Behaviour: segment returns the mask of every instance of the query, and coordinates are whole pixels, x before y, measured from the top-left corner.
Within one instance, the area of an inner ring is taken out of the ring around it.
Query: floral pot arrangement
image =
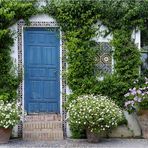
[[[131,113],[134,111],[138,112],[137,113],[137,118],[141,128],[142,132],[142,134],[143,138],[144,138],[148,139],[148,80],[146,77],[144,83],[142,83],[139,85],[138,85],[131,89],[129,89],[129,92],[125,94],[125,97],[128,98],[128,101],[125,102],[125,106],[127,110]],[[135,81],[135,84],[139,83],[138,82],[138,81],[139,80]]]
[[[124,118],[123,112],[122,111],[116,104],[107,97],[106,96],[98,95],[97,96],[93,95],[82,95],[84,96],[79,96],[77,99],[70,102],[68,108],[69,117],[68,119],[70,126],[79,126],[80,130],[84,129],[86,131],[88,142],[99,142],[101,137],[111,130],[113,128],[117,127],[117,126]]]
[[[19,105],[15,102],[9,102],[0,100],[0,143],[7,143],[9,140],[13,126],[14,126],[19,122],[20,118],[20,114]]]

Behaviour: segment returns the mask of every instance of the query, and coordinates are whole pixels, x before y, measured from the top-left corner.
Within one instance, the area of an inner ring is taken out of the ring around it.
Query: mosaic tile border
[[[52,21],[53,22],[39,22],[41,21],[35,22],[30,22],[29,25],[25,24],[25,22],[23,21],[19,21],[17,25],[18,41],[18,74],[22,76],[23,66],[23,51],[22,46],[23,44],[22,39],[23,41],[23,36],[22,31],[23,33],[23,27],[54,27],[59,27],[56,22]],[[66,57],[64,48],[64,44],[63,35],[64,35],[62,32],[62,46],[61,44],[62,48],[62,74],[66,69]],[[66,112],[63,107],[62,109],[62,113],[63,129],[64,137],[67,137],[67,131],[66,124],[67,126],[66,120],[66,116],[67,116]],[[64,105],[66,101],[66,81],[63,77],[62,75],[62,105]],[[18,93],[19,95],[19,99],[21,100],[19,100],[22,104],[23,98],[23,83],[21,83],[19,87]],[[22,121],[18,126],[18,137],[22,137]]]

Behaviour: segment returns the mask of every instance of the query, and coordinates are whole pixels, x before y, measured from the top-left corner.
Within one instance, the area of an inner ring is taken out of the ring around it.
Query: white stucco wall
[[[141,47],[141,35],[140,30],[134,30],[132,36],[132,37],[134,40],[134,41],[138,48],[139,50]]]
[[[18,63],[18,58],[17,45],[18,41],[17,34],[17,26],[15,23],[14,25],[9,28],[15,33],[14,39],[14,43],[12,49],[12,56],[14,60],[16,63],[17,65]]]
[[[15,24],[9,28],[15,33],[14,38],[14,43],[11,49],[12,49],[12,55],[10,56],[12,56],[14,61],[16,64],[17,66],[18,64],[18,54],[17,45],[18,41],[17,34],[17,25]],[[18,126],[17,125],[13,128],[12,133],[12,137],[18,137]]]

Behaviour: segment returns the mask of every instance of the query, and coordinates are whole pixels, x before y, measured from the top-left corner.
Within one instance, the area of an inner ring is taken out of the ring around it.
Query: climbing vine
[[[12,60],[11,53],[12,55],[11,47],[13,44],[14,40],[14,36],[16,33],[12,31],[9,27],[11,26],[19,20],[21,19],[28,20],[28,17],[32,16],[36,11],[35,5],[35,1],[27,2],[23,0],[0,0],[0,78],[0,99],[2,99],[5,101],[11,101],[15,99],[16,99],[17,93],[17,89],[20,81],[20,77],[16,74],[16,67],[14,61]]]
[[[137,31],[137,29],[146,29],[142,26],[147,26],[148,14],[148,1],[146,0],[141,1],[133,0],[110,0],[106,1],[88,0],[51,0],[47,3],[47,7],[45,9],[46,13],[55,18],[65,35],[65,47],[67,50],[67,61],[68,65],[67,72],[67,81],[68,85],[73,92],[73,94],[68,98],[73,99],[79,95],[92,93],[97,94],[101,93],[101,94],[109,96],[112,99],[116,101],[119,106],[123,107],[125,100],[126,102],[124,95],[127,91],[133,85],[133,81],[139,77],[139,70],[141,62],[140,58],[140,54],[139,50],[131,37],[134,30]],[[97,49],[95,45],[95,41],[93,41],[93,37],[95,37],[97,29],[99,30],[99,28],[94,27],[98,20],[101,20],[100,26],[103,25],[108,26],[105,35],[112,34],[113,38],[110,44],[113,46],[114,51],[113,55],[114,63],[114,70],[112,74],[104,76],[103,81],[99,81],[95,70],[96,60],[96,53],[101,49]],[[74,124],[71,128],[74,137],[80,136],[79,128],[77,128]]]
[[[96,1],[85,1],[77,1],[71,0],[73,1],[50,1],[47,6],[46,11],[48,14],[53,16],[57,21],[60,25],[65,36],[66,41],[65,43],[65,47],[67,50],[67,58],[68,66],[66,75],[68,84],[74,93],[76,92],[76,94],[89,93],[91,89],[94,85],[95,82],[96,84],[96,78],[94,74],[95,66],[94,68],[95,63],[95,59],[96,51],[92,49],[95,43],[95,42],[91,40],[90,42],[90,39],[95,36],[95,31],[97,30],[91,26],[96,23],[99,17],[100,16],[95,13],[98,11],[96,6]]]
[[[68,65],[67,74],[67,81],[70,88],[73,92],[73,95],[77,95],[89,93],[101,93],[110,97],[117,102],[118,105],[123,106],[125,100],[124,95],[127,90],[131,86],[133,82],[139,75],[140,57],[140,53],[136,46],[131,38],[133,30],[136,30],[137,28],[142,29],[147,18],[148,10],[143,8],[148,7],[148,1],[139,1],[133,0],[125,1],[121,0],[97,1],[85,0],[87,1],[69,0],[53,0],[49,1],[45,10],[48,14],[52,16],[56,19],[65,35],[66,42],[65,43],[67,51],[67,61]],[[104,81],[98,81],[97,79],[98,75],[95,73],[96,57],[96,53],[100,50],[95,48],[95,41],[91,40],[96,36],[96,32],[98,28],[94,27],[98,20],[102,21],[100,25],[104,25],[108,27],[108,30],[106,31],[106,35],[110,33],[113,34],[113,39],[110,44],[114,47],[114,51],[113,56],[115,62],[114,67],[115,69],[113,74],[108,76],[104,76]]]

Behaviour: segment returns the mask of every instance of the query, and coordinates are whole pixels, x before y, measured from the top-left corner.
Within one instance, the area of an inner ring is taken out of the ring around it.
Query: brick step
[[[23,125],[23,131],[27,131],[40,130],[44,129],[48,130],[53,129],[62,129],[62,121],[47,121],[49,122],[45,121],[47,122],[40,121],[36,122],[27,122],[25,121]]]
[[[22,133],[27,133],[25,134],[30,133],[37,133],[35,134],[44,133],[51,133],[54,132],[52,133],[57,132],[61,132],[62,130],[63,129],[59,130],[57,130],[51,129],[53,130],[49,129],[51,130],[40,129],[42,130],[38,130],[31,132],[33,131],[25,131]]]
[[[60,114],[41,114],[37,115],[27,115],[24,122],[23,123],[23,139],[25,140],[34,141],[38,141],[42,140],[43,141],[58,140],[62,140],[63,138],[62,120],[62,118]]]
[[[38,131],[30,132],[24,132],[23,135],[23,140],[32,141],[41,141],[39,140],[45,141],[58,140],[62,140],[63,138],[63,131],[61,130],[56,130],[58,131],[44,132],[45,131],[37,132]]]
[[[30,122],[46,121],[61,121],[62,119],[61,115],[59,114],[41,114],[37,115],[28,115],[25,117],[25,121]]]

